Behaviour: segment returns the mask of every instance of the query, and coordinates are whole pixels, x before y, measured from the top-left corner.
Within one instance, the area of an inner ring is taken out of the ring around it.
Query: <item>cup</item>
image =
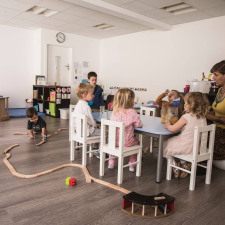
[[[105,111],[105,106],[100,106],[100,113],[104,113]]]

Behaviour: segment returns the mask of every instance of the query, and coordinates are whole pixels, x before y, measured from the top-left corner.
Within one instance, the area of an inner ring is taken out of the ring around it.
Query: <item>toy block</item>
[[[76,184],[76,179],[72,177],[69,179],[69,185],[71,186],[75,186]]]
[[[70,185],[69,181],[71,177],[67,177],[65,181],[66,186],[67,185]]]

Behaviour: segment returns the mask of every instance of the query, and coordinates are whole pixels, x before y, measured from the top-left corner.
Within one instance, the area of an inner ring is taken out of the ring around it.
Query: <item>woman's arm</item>
[[[221,124],[225,124],[225,117],[221,117],[215,116],[215,113],[213,112],[211,112],[207,114],[206,119],[211,120],[211,121],[216,122]]]
[[[167,128],[169,131],[174,132],[175,132],[179,130],[185,126],[188,122],[184,117],[181,117],[174,125],[170,125],[172,124],[168,121],[167,123],[166,121],[165,128]]]

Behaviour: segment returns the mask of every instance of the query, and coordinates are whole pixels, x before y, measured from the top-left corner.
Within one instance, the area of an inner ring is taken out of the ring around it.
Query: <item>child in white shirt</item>
[[[81,83],[77,88],[76,90],[76,94],[79,100],[75,108],[74,113],[79,114],[81,114],[87,116],[87,136],[99,136],[100,134],[100,129],[98,129],[96,123],[93,118],[92,114],[91,109],[87,102],[93,101],[92,100],[94,96],[93,94],[94,90],[94,87],[89,84],[85,83]]]

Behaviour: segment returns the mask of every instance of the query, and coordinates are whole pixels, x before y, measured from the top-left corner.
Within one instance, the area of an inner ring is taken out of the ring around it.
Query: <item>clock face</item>
[[[61,32],[59,32],[56,34],[56,38],[59,43],[63,43],[65,40],[65,34]]]

